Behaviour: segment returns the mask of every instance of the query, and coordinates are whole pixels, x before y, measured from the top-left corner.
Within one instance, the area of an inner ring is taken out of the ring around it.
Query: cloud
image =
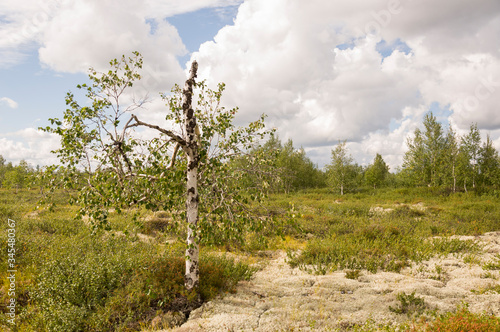
[[[226,104],[240,106],[240,122],[253,120],[261,113],[269,114],[268,123],[279,128],[281,139],[293,138],[295,145],[304,146],[311,153],[330,148],[340,140],[347,139],[360,159],[371,162],[376,153],[385,153],[393,169],[401,163],[405,147],[405,139],[421,122],[421,116],[435,103],[444,106],[449,105],[452,112],[450,121],[460,128],[468,127],[473,120],[483,129],[494,130],[500,128],[500,119],[495,115],[500,98],[500,50],[497,44],[497,37],[500,32],[500,2],[494,0],[470,1],[443,0],[437,4],[429,0],[372,1],[328,2],[317,0],[306,2],[248,0],[240,6],[234,25],[221,29],[213,41],[204,43],[192,57],[200,63],[200,76],[213,84],[220,81],[227,83]]]
[[[0,10],[5,18],[0,29],[0,67],[6,67],[18,63],[26,52],[40,46],[40,61],[56,71],[71,72],[86,71],[90,65],[97,67],[105,66],[111,58],[137,50],[141,52],[150,63],[157,63],[167,75],[180,76],[181,70],[175,56],[186,54],[186,50],[174,27],[166,22],[165,18],[175,15],[194,11],[208,7],[236,6],[243,0],[197,0],[191,1],[165,0],[150,0],[143,2],[128,0],[118,2],[110,0],[27,0],[19,2],[7,2],[0,4]],[[151,23],[158,27],[152,34]]]
[[[44,165],[55,164],[58,162],[57,157],[50,152],[60,147],[59,135],[53,134],[45,133],[33,128],[27,128],[22,130],[11,133],[3,134],[0,137],[0,153],[5,159],[14,163],[15,164],[21,160],[25,160],[32,165]]]
[[[175,0],[165,1],[151,0],[147,0],[145,3],[148,10],[148,17],[163,18],[185,13],[192,12],[205,8],[221,8],[231,6],[236,6],[242,3],[244,0],[201,0],[179,1]]]
[[[0,97],[0,104],[2,103],[7,105],[9,108],[14,109],[18,108],[18,103],[11,99],[6,97],[2,97],[1,99]]]
[[[141,3],[131,0],[124,0],[118,5],[112,0],[28,0],[0,4],[0,9],[8,19],[0,30],[0,66],[12,65],[24,51],[22,47],[39,47],[40,62],[52,69],[63,72],[81,72],[92,66],[101,70],[107,69],[109,59],[138,50],[145,56],[144,80],[138,86],[138,91],[164,91],[186,78],[186,71],[176,59],[188,52],[175,27],[168,23],[168,17],[208,7],[240,6],[233,24],[220,30],[213,41],[204,43],[191,57],[200,63],[199,77],[214,85],[225,81],[227,88],[224,99],[227,106],[240,106],[239,123],[252,121],[262,113],[268,114],[267,124],[278,127],[281,139],[292,138],[296,146],[303,146],[319,164],[328,162],[329,150],[340,140],[348,139],[348,146],[361,163],[370,163],[376,153],[381,153],[393,170],[400,163],[405,149],[405,138],[421,124],[422,116],[434,103],[450,110],[449,122],[460,132],[466,131],[471,122],[477,122],[480,129],[489,131],[496,145],[500,144],[500,119],[497,115],[500,98],[500,49],[497,44],[500,33],[500,2],[496,0],[442,0],[438,2],[427,0],[354,0],[350,1],[228,0],[150,0]],[[156,99],[144,114],[148,119],[161,121],[164,109]]]

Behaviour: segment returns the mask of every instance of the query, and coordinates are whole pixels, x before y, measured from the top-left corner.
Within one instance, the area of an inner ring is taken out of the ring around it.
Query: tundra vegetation
[[[67,97],[67,108],[63,120],[52,119],[52,125],[43,129],[61,135],[60,165],[45,168],[33,167],[22,161],[16,166],[0,157],[0,210],[2,247],[7,248],[7,219],[16,220],[16,316],[14,326],[8,322],[4,304],[0,323],[4,330],[19,331],[134,331],[170,327],[182,323],[192,310],[206,301],[233,291],[240,280],[249,280],[266,259],[262,252],[269,250],[285,250],[289,265],[316,275],[344,269],[352,279],[361,272],[398,271],[433,256],[464,255],[473,264],[482,264],[486,274],[497,279],[500,261],[482,262],[472,258],[484,249],[474,240],[461,240],[451,235],[474,235],[500,230],[500,160],[489,136],[482,144],[477,126],[472,123],[469,133],[460,138],[450,127],[446,133],[431,112],[425,116],[422,129],[417,129],[407,142],[408,148],[402,168],[391,172],[379,153],[367,167],[358,165],[350,155],[345,140],[332,149],[331,163],[321,171],[291,139],[283,144],[273,132],[266,130],[262,118],[242,128],[231,124],[238,110],[222,108],[223,83],[213,91],[192,76],[187,88],[174,87],[171,93],[165,94],[166,125],[148,123],[140,118],[140,108],[145,107],[145,100],[122,102],[123,93],[139,79],[142,60],[138,53],[132,57],[113,60],[108,73],[90,72],[90,83],[79,86],[91,100],[91,106],[81,107],[71,92]],[[426,310],[424,301],[415,294],[397,294],[400,305],[391,308],[394,313],[408,316],[408,323],[397,328],[410,331],[437,331],[451,325],[458,331],[467,326],[479,331],[498,331],[500,319],[480,313],[470,313],[465,305],[454,312],[436,314],[433,320],[419,320],[420,313]],[[1,269],[0,302],[8,302],[7,255],[0,255]],[[353,326],[351,330],[368,331],[393,328],[368,321],[364,326]],[[188,274],[193,262],[197,262],[199,281],[190,283]],[[188,217],[187,205],[194,200],[199,203],[194,221]],[[149,140],[138,134],[141,126],[159,135]],[[188,176],[194,176],[199,184],[192,191]],[[192,165],[197,167],[197,174],[188,175]],[[193,97],[191,106],[186,97],[187,92]],[[199,247],[198,255],[189,251]]]

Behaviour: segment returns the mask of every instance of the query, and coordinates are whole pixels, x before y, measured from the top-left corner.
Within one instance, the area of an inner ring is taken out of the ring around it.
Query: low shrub
[[[351,279],[356,280],[360,277],[361,273],[361,271],[359,270],[346,270],[345,272],[345,276],[347,279]]]
[[[500,332],[500,317],[483,314],[477,314],[470,312],[466,306],[463,306],[456,311],[443,314],[435,320],[431,322],[417,324],[410,329],[411,332],[439,332],[443,331],[450,332]]]
[[[483,265],[483,269],[486,270],[500,270],[500,254],[496,254],[498,255],[495,255],[495,259],[492,261],[490,261]]]
[[[423,298],[416,296],[414,291],[410,294],[401,293],[397,294],[397,300],[401,303],[396,307],[389,306],[389,311],[399,314],[406,314],[408,317],[421,315],[427,307],[427,306]]]
[[[300,254],[288,253],[289,263],[292,267],[298,267],[311,273],[322,274],[340,269],[365,269],[375,274],[378,270],[399,272],[403,268],[409,266],[413,262],[420,262],[435,255],[444,256],[451,254],[475,253],[482,249],[476,241],[442,238],[427,240],[425,237],[406,232],[395,226],[371,224],[352,232],[339,235],[333,233],[329,238],[311,240]]]
[[[140,242],[131,242],[128,238],[108,235],[96,236],[82,233],[76,236],[58,240],[40,263],[36,281],[31,290],[31,304],[24,319],[29,321],[29,330],[44,331],[136,331],[148,325],[158,313],[182,312],[186,317],[190,311],[223,292],[232,291],[239,280],[249,279],[255,270],[247,265],[224,256],[203,254],[200,259],[200,285],[196,292],[186,292],[184,285],[184,250],[182,244],[171,245],[162,251],[153,245]]]
[[[127,283],[135,263],[142,266],[142,262],[135,262],[125,241],[119,238],[111,238],[104,240],[94,237],[83,235],[59,240],[43,262],[40,262],[40,271],[36,279],[36,285],[33,290],[32,297],[36,305],[38,313],[34,322],[36,330],[61,331],[84,331],[88,320],[97,309],[105,304],[107,298],[114,290]]]
[[[482,248],[480,244],[473,240],[462,240],[455,238],[436,238],[431,241],[432,247],[432,251],[436,254],[443,256],[450,254],[476,253],[480,252]]]

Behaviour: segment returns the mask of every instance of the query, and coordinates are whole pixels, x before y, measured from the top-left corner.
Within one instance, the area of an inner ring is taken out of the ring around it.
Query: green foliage
[[[414,137],[407,139],[408,150],[405,154],[403,160],[403,164],[401,173],[404,180],[407,185],[425,185],[428,180],[427,163],[426,153],[424,139],[421,130],[417,128],[414,133]]]
[[[459,144],[456,133],[450,124],[445,140],[446,153],[443,157],[444,168],[443,171],[443,185],[448,186],[453,192],[457,192],[458,167],[459,157]]]
[[[479,169],[478,165],[478,161],[480,157],[481,141],[481,136],[476,124],[471,124],[469,133],[462,137],[461,141],[462,161],[462,170],[463,170],[462,174],[464,185],[464,189],[467,190],[467,182],[474,188],[476,188]]]
[[[500,270],[500,254],[496,254],[494,260],[493,260],[487,263],[483,266],[483,269],[488,270]]]
[[[110,61],[111,70],[103,74],[91,69],[89,76],[91,84],[78,85],[78,89],[83,89],[91,102],[91,106],[81,106],[70,92],[66,98],[67,109],[62,120],[50,119],[52,126],[41,129],[60,135],[62,147],[56,151],[63,166],[49,171],[64,175],[60,178],[65,188],[80,189],[74,200],[80,207],[78,216],[88,215],[94,226],[109,229],[109,212],[112,208],[119,213],[135,208],[153,211],[162,210],[173,212],[172,217],[176,219],[170,226],[185,228],[186,210],[185,204],[187,161],[188,147],[183,126],[188,116],[184,113],[182,89],[176,85],[169,94],[162,95],[169,109],[166,118],[171,127],[165,128],[143,122],[132,113],[143,106],[145,99],[123,104],[124,96],[140,77],[142,58],[136,51],[131,58]],[[237,108],[227,109],[220,105],[225,85],[221,82],[214,91],[203,82],[196,82],[194,86],[195,104],[193,108],[199,135],[196,139],[199,154],[196,161],[198,166],[199,219],[198,228],[194,230],[199,240],[206,243],[243,242],[245,232],[260,232],[266,224],[272,224],[272,220],[263,220],[254,215],[250,203],[263,201],[268,184],[264,181],[259,181],[248,187],[241,185],[247,173],[258,173],[260,165],[267,163],[266,156],[251,157],[251,167],[234,167],[233,160],[246,157],[249,151],[257,147],[258,142],[271,132],[264,128],[264,116],[244,127],[237,127],[233,123]],[[147,128],[155,131],[157,135],[152,139],[144,140],[136,135],[135,127]]]
[[[458,194],[450,196],[435,196],[430,194],[428,188],[418,188],[412,189],[402,188],[395,190],[378,191],[377,197],[370,194],[346,194],[339,201],[338,196],[324,194],[318,190],[305,193],[298,193],[288,198],[296,207],[301,216],[298,220],[300,229],[311,238],[300,253],[289,251],[289,263],[310,272],[322,274],[341,269],[365,269],[372,272],[380,270],[391,271],[398,271],[414,262],[418,262],[436,256],[475,254],[483,250],[476,241],[448,237],[454,234],[480,234],[498,229],[500,214],[498,199],[478,197],[472,194]]]
[[[249,280],[258,269],[251,267],[244,263],[235,261],[234,259],[227,256],[218,256],[211,254],[203,256],[200,262],[201,263],[200,274],[202,275],[199,292],[203,301],[207,301],[214,298],[222,292],[220,291],[230,292],[234,292],[237,284],[240,280]]]
[[[494,147],[491,139],[488,134],[486,141],[481,148],[480,152],[480,156],[478,162],[479,169],[480,181],[483,186],[494,187],[500,186],[500,159],[498,153]]]
[[[36,261],[35,282],[18,280],[32,289],[25,291],[23,286],[18,289],[18,325],[29,326],[26,330],[47,331],[139,331],[141,326],[150,322],[156,312],[178,311],[187,313],[200,305],[203,301],[207,301],[224,292],[233,290],[238,280],[247,280],[255,270],[242,263],[226,257],[203,254],[200,261],[201,279],[197,292],[186,293],[184,286],[184,254],[182,250],[175,249],[159,252],[150,245],[138,242],[132,243],[128,239],[120,237],[96,237],[84,232],[76,236],[51,238],[41,248],[36,244],[26,244],[26,251],[44,252]],[[23,276],[28,275],[26,267],[20,269]],[[28,300],[21,300],[26,295]]]
[[[479,252],[482,248],[476,241],[470,240],[462,240],[454,238],[453,239],[445,238],[436,238],[431,241],[432,247],[433,252],[440,255],[445,256],[449,254],[458,254]]]
[[[402,233],[401,229],[390,227],[381,227],[377,225],[369,225],[350,233],[338,235],[333,234],[329,238],[310,241],[303,252],[299,255],[289,254],[289,264],[293,267],[297,266],[307,271],[319,274],[323,274],[340,269],[366,269],[374,274],[379,270],[399,272],[403,268],[407,266],[413,261],[420,261],[428,255],[428,248],[420,245],[421,240]]]
[[[423,124],[425,129],[423,132],[418,128],[415,130],[413,138],[409,138],[407,142],[408,150],[404,155],[403,171],[407,174],[409,184],[416,185],[427,185],[435,187],[443,184],[446,167],[445,158],[450,147],[443,132],[442,126],[437,120],[435,116],[430,112],[424,116]]]
[[[342,195],[349,190],[356,188],[360,182],[362,174],[361,167],[354,163],[354,159],[348,153],[346,146],[346,141],[339,143],[331,152],[331,163],[326,166],[327,172],[327,181],[328,185],[337,190]]]
[[[380,154],[377,154],[372,165],[369,165],[365,172],[365,180],[367,184],[374,187],[374,188],[379,187],[384,183],[386,179],[389,172],[389,167],[388,167]]]
[[[415,296],[415,292],[410,293],[412,294],[399,293],[396,297],[399,302],[398,307],[389,306],[389,311],[399,314],[406,314],[408,317],[421,315],[427,307],[423,298]]]
[[[460,187],[465,191],[472,189],[497,187],[500,182],[500,166],[497,152],[488,136],[486,141],[481,147],[481,136],[476,124],[471,124],[469,133],[462,137],[458,137],[451,126],[445,136],[441,125],[433,114],[429,113],[425,117],[423,123],[425,130],[416,129],[413,137],[407,140],[408,151],[405,153],[403,165],[399,177],[406,186],[429,186],[434,187],[445,186],[455,193]]]
[[[252,187],[260,182],[265,181],[268,185],[268,190],[275,193],[284,191],[286,193],[308,188],[317,188],[326,186],[324,174],[307,156],[303,148],[298,149],[294,148],[292,140],[289,140],[283,145],[277,136],[271,135],[267,141],[261,146],[252,150],[248,156],[234,160],[234,166],[249,169],[254,168],[254,160],[261,160],[259,171],[248,175],[241,184],[245,187]],[[268,161],[262,164],[262,159]]]
[[[45,326],[48,331],[80,331],[84,330],[88,320],[97,309],[105,304],[107,297],[122,284],[127,283],[127,278],[134,264],[142,265],[141,263],[131,261],[132,256],[125,250],[126,245],[123,240],[110,238],[106,241],[99,241],[95,238],[81,237],[70,237],[65,241],[61,241],[55,245],[54,250],[40,266],[40,272],[36,281],[36,286],[33,292],[33,298],[41,312],[39,326]]]
[[[425,115],[423,123],[425,128],[424,137],[424,145],[427,151],[428,171],[429,178],[427,182],[432,186],[442,185],[443,179],[442,180],[445,165],[443,161],[444,156],[443,152],[447,149],[446,142],[443,132],[442,125],[437,120],[435,116],[431,112]]]
[[[281,170],[281,182],[285,192],[289,192],[293,190],[320,187],[325,185],[324,176],[322,172],[318,170],[311,160],[307,157],[303,148],[299,149],[294,148],[292,140],[290,139],[282,146],[280,141],[278,148],[279,153],[276,162],[277,168]]]
[[[21,160],[17,166],[15,166],[10,162],[5,165],[5,159],[0,155],[0,187],[9,189],[13,188],[17,190],[18,189],[22,189],[30,186],[30,181],[35,171],[25,160]]]
[[[345,273],[346,273],[345,277],[348,279],[350,279],[357,280],[361,274],[361,271],[359,270],[346,270]]]

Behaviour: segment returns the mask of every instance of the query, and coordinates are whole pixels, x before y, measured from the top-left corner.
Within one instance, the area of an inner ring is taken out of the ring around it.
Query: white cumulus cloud
[[[18,108],[18,103],[15,101],[7,97],[3,97],[1,98],[0,99],[0,104],[4,104],[8,106],[9,108],[14,109]]]
[[[200,76],[214,83],[220,81],[227,83],[226,103],[239,106],[241,110],[240,120],[250,120],[262,113],[268,114],[270,124],[279,128],[280,136],[285,139],[292,138],[297,146],[304,146],[308,152],[317,156],[321,163],[328,162],[329,154],[319,156],[319,151],[328,150],[340,140],[347,139],[354,154],[365,163],[371,162],[376,153],[384,154],[393,168],[401,163],[405,147],[405,138],[421,123],[422,115],[434,104],[450,108],[451,114],[448,120],[459,128],[468,128],[471,122],[477,122],[479,127],[493,132],[500,127],[497,106],[500,101],[500,51],[497,40],[500,30],[500,2],[493,0],[467,1],[443,0],[438,3],[429,0],[413,1],[322,1],[248,0],[240,6],[234,25],[223,28],[212,41],[204,43],[192,57],[200,62]],[[392,53],[381,55],[380,44],[399,45]]]
[[[434,104],[449,111],[447,120],[460,132],[466,132],[471,122],[477,122],[480,129],[490,134],[496,145],[500,149],[500,119],[497,106],[500,102],[500,49],[497,42],[500,31],[500,0],[418,0],[329,1],[319,0],[201,0],[187,1],[169,0],[125,1],[99,0],[28,0],[1,3],[0,48],[0,67],[14,64],[25,51],[24,47],[38,48],[40,61],[49,68],[64,72],[81,72],[92,66],[98,69],[107,69],[109,59],[138,50],[145,56],[145,81],[139,85],[154,94],[185,80],[186,70],[177,58],[188,53],[176,28],[168,23],[168,17],[208,7],[240,5],[233,24],[222,28],[213,40],[205,43],[191,56],[199,62],[199,77],[211,83],[226,82],[225,104],[240,107],[239,122],[253,121],[262,113],[268,114],[268,125],[278,127],[281,139],[292,138],[296,146],[303,146],[312,158],[321,165],[328,162],[331,148],[341,140],[348,139],[351,151],[362,164],[371,162],[376,153],[381,153],[392,169],[401,164],[406,138],[421,123],[422,117]],[[154,101],[145,115],[152,120],[164,117],[160,101]]]
[[[15,164],[22,160],[26,161],[33,166],[55,164],[58,162],[57,157],[50,152],[60,147],[59,135],[42,132],[33,128],[27,128],[22,130],[10,133],[0,135],[0,153],[5,159],[14,163]]]

